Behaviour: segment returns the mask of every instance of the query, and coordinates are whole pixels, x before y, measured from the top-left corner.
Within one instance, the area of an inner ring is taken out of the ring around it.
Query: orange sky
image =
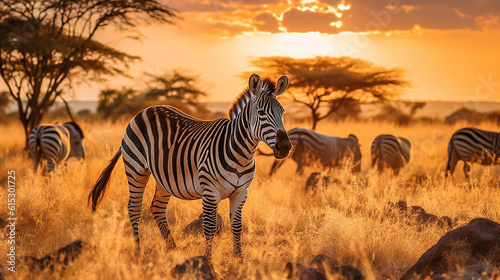
[[[183,18],[176,26],[148,26],[139,30],[144,36],[141,42],[124,39],[127,35],[109,31],[100,34],[99,40],[133,54],[142,56],[143,61],[133,64],[130,70],[135,79],[114,78],[106,85],[83,86],[76,89],[76,100],[96,100],[99,90],[105,87],[140,86],[140,73],[146,71],[157,74],[173,68],[182,68],[200,76],[204,88],[214,101],[230,101],[242,90],[246,82],[237,77],[244,71],[252,70],[248,62],[250,57],[283,55],[298,58],[313,57],[318,55],[331,56],[347,55],[368,60],[381,66],[407,69],[407,78],[413,85],[402,98],[418,100],[491,101],[500,101],[500,2],[495,0],[466,1],[458,0],[432,0],[410,1],[395,0],[323,1],[307,0],[303,1],[283,0],[187,0],[164,1],[180,11]]]

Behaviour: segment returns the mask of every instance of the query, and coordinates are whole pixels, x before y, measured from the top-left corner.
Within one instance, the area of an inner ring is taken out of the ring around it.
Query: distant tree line
[[[209,112],[205,106],[200,102],[200,98],[208,96],[206,92],[200,89],[199,78],[179,70],[174,70],[161,75],[145,74],[145,78],[147,87],[142,89],[130,88],[113,89],[111,88],[100,91],[97,112],[101,117],[114,119],[121,118],[129,118],[139,112],[143,109],[153,105],[169,105],[175,107],[188,114],[197,117],[204,117]]]

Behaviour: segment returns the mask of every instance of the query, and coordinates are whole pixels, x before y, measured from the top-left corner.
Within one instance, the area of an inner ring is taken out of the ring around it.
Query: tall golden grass
[[[363,155],[362,172],[356,176],[350,174],[347,168],[333,171],[329,174],[341,180],[341,186],[331,186],[323,193],[312,195],[304,192],[304,185],[310,173],[317,170],[310,168],[301,176],[293,176],[296,167],[293,161],[286,162],[274,177],[267,177],[273,158],[257,156],[257,174],[249,190],[249,197],[243,209],[243,260],[232,258],[232,240],[227,199],[220,204],[219,211],[225,222],[225,230],[214,239],[213,262],[218,276],[223,279],[283,279],[283,269],[287,262],[309,263],[315,255],[325,254],[359,268],[368,279],[387,277],[398,278],[432,245],[447,231],[433,225],[421,228],[386,217],[384,210],[388,202],[404,200],[410,205],[421,205],[427,212],[440,216],[446,215],[457,219],[459,226],[474,218],[483,217],[500,222],[499,167],[480,167],[474,164],[471,181],[466,183],[460,163],[451,182],[444,179],[448,141],[453,132],[467,124],[429,126],[421,124],[401,128],[381,122],[349,122],[319,125],[318,132],[345,137],[352,132],[359,138]],[[149,210],[155,184],[151,178],[145,195],[144,216],[140,225],[142,254],[136,258],[132,231],[127,214],[128,188],[121,160],[115,169],[106,196],[95,214],[91,213],[87,203],[87,196],[93,183],[119,146],[127,123],[81,123],[86,135],[84,142],[88,159],[83,163],[73,159],[68,161],[67,168],[61,167],[47,177],[33,173],[33,163],[23,151],[24,136],[20,125],[0,126],[0,161],[2,168],[1,180],[2,184],[0,217],[7,217],[7,170],[16,170],[17,202],[16,252],[18,256],[29,255],[40,257],[77,239],[83,239],[87,246],[82,255],[63,270],[47,271],[35,276],[57,279],[149,279],[169,278],[172,267],[190,257],[203,254],[205,248],[204,237],[200,234],[185,234],[183,229],[202,212],[201,201],[171,200],[168,209],[168,221],[178,246],[177,250],[167,250]],[[406,137],[412,142],[412,160],[397,178],[388,172],[381,175],[370,169],[370,146],[374,138],[383,132]],[[0,241],[1,261],[5,266],[8,244],[5,238]],[[20,279],[29,276],[29,272],[20,268],[13,276]],[[494,124],[484,123],[477,127],[488,130],[499,131]],[[287,129],[308,124],[286,123]],[[418,184],[414,176],[425,177],[424,181]]]

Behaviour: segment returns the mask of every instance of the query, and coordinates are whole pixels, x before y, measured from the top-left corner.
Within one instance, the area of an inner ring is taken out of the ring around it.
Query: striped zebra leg
[[[40,161],[40,156],[41,158],[40,151],[38,145],[38,141],[36,131],[34,131],[30,134],[29,138],[30,156],[31,158],[34,162],[34,172],[36,175]]]
[[[207,188],[204,188],[202,193],[203,215],[203,225],[204,233],[206,241],[206,250],[205,255],[209,258],[211,257],[212,243],[217,223],[217,209],[221,199],[219,194],[213,192]]]
[[[451,175],[453,175],[454,171],[459,160],[459,158],[458,154],[453,145],[451,141],[450,142],[448,149],[448,161],[446,169],[446,176]]]
[[[463,168],[466,179],[467,180],[471,179],[470,178],[471,164],[471,163],[467,161],[464,161],[464,166]]]
[[[127,178],[129,185],[129,195],[128,212],[131,223],[133,228],[134,238],[136,242],[138,247],[140,246],[139,237],[139,224],[142,218],[143,210],[143,197],[146,185],[150,176],[149,170],[145,170],[143,169],[138,171],[134,169],[132,169],[132,165],[126,160],[124,155],[124,161]]]
[[[48,173],[52,172],[55,168],[55,162],[53,158],[49,158],[48,160],[47,158],[47,165],[46,172]]]
[[[234,192],[230,197],[230,217],[232,229],[233,237],[233,251],[235,256],[241,257],[242,253],[241,246],[241,235],[242,229],[241,214],[242,208],[246,200],[248,192],[248,189],[245,188],[244,190],[239,189]]]
[[[171,195],[162,187],[157,184],[155,194],[151,206],[151,212],[156,222],[161,233],[167,244],[167,248],[175,248],[176,245],[170,231],[168,223],[166,217],[166,212],[167,208]]]

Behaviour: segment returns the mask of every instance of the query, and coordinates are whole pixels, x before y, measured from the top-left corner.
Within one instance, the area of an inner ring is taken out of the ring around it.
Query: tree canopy
[[[250,61],[253,65],[270,75],[278,75],[287,74],[290,78],[288,94],[294,101],[307,106],[311,114],[312,124],[312,129],[316,128],[318,122],[326,118],[343,106],[347,104],[352,106],[353,102],[375,101],[389,99],[399,96],[403,88],[409,85],[403,78],[403,69],[388,69],[363,60],[347,57],[318,57],[306,59],[296,59],[288,57],[260,57]]]
[[[188,114],[200,117],[208,112],[206,108],[200,103],[200,98],[208,96],[206,92],[200,89],[199,78],[195,76],[180,70],[173,70],[160,75],[153,75],[146,72],[145,77],[147,87],[143,89],[126,88],[118,89],[105,89],[100,92],[97,112],[104,117],[117,118],[123,116],[130,117],[130,115],[134,115],[146,107],[160,104],[173,106]]]
[[[10,95],[17,103],[20,120],[24,127],[26,138],[32,128],[39,124],[43,116],[59,97],[70,89],[73,81],[91,77],[98,81],[109,75],[124,75],[129,64],[141,58],[103,44],[94,39],[96,33],[109,26],[122,30],[133,31],[138,25],[152,22],[171,23],[177,16],[173,10],[155,0],[112,0],[108,1],[92,0],[2,0],[0,4],[0,75]]]

